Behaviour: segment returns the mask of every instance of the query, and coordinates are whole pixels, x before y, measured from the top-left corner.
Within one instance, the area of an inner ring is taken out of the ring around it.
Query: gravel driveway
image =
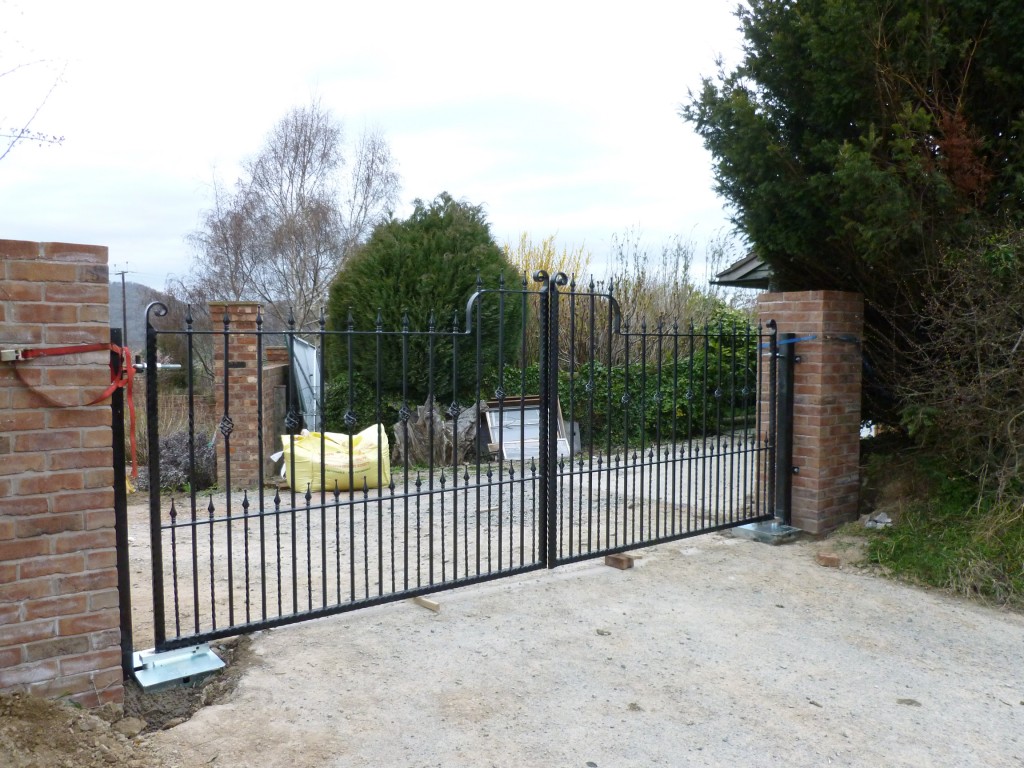
[[[204,708],[190,721],[149,738],[171,764],[186,766],[554,766],[616,768],[623,766],[1024,766],[1024,617],[891,582],[855,568],[824,568],[813,557],[822,544],[808,540],[775,548],[719,534],[640,551],[635,569],[620,571],[591,562],[441,593],[439,614],[404,601],[256,635],[239,688],[228,702]]]

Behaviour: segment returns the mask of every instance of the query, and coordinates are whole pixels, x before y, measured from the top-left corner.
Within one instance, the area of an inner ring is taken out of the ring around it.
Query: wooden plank
[[[412,597],[412,602],[417,605],[432,611],[438,614],[441,608],[440,603],[423,596],[418,596],[413,598]]]

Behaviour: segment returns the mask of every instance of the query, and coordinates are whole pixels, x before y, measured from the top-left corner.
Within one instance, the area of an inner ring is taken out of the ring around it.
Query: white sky
[[[430,199],[442,191],[484,207],[499,244],[527,231],[536,242],[555,233],[560,245],[584,245],[599,264],[614,234],[635,229],[655,248],[676,233],[694,241],[700,252],[708,239],[729,229],[721,201],[712,192],[711,159],[677,110],[702,75],[714,74],[716,54],[735,64],[741,42],[731,0],[633,0],[627,3],[537,2],[352,3],[347,0],[293,0],[283,3],[179,0],[161,4],[122,0],[0,0],[0,73],[26,61],[47,60],[0,77],[0,127],[7,128],[31,113],[63,67],[63,76],[32,128],[65,135],[63,146],[20,145],[0,163],[0,238],[109,245],[111,270],[129,269],[131,279],[162,288],[168,274],[186,273],[191,255],[185,240],[209,205],[213,173],[233,183],[241,160],[256,153],[273,124],[291,108],[318,96],[356,135],[365,125],[382,129],[400,166],[404,217],[414,198]]]

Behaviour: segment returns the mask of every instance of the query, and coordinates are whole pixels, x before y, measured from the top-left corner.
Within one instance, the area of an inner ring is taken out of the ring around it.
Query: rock
[[[161,730],[167,730],[186,722],[186,718],[182,717],[177,717],[170,719],[163,724]]]
[[[817,552],[816,559],[819,565],[826,567],[831,567],[838,568],[841,564],[841,559],[836,553],[830,552]]]
[[[863,523],[866,528],[883,528],[891,526],[893,522],[891,517],[884,511],[880,511],[870,517]]]
[[[95,731],[100,725],[101,721],[91,716],[82,716],[77,723],[77,729],[82,732],[88,732]]]
[[[112,727],[114,731],[123,735],[128,738],[133,738],[143,731],[147,724],[144,720],[134,717],[126,717],[114,723]]]
[[[421,466],[430,465],[441,466],[459,463],[474,455],[477,447],[477,431],[481,414],[489,409],[486,403],[481,400],[475,405],[459,410],[454,419],[445,418],[434,403],[429,402],[417,407],[415,413],[410,413],[407,421],[396,422],[392,427],[393,437],[392,462],[400,463],[407,459],[409,464]]]
[[[92,709],[91,712],[105,721],[109,723],[115,723],[124,717],[124,705],[108,702],[99,707]]]

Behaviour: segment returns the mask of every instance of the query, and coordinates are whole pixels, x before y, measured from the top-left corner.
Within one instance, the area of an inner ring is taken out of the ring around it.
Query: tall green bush
[[[409,219],[392,219],[376,227],[369,240],[344,266],[332,286],[328,306],[329,329],[333,332],[327,346],[328,375],[332,381],[330,414],[346,414],[351,360],[352,403],[366,402],[368,392],[392,405],[405,397],[410,407],[423,403],[431,392],[441,404],[455,400],[465,404],[475,397],[478,368],[492,371],[502,360],[513,360],[521,338],[521,304],[517,297],[501,304],[496,293],[488,293],[478,302],[467,334],[466,302],[478,288],[497,289],[503,280],[508,289],[519,289],[520,279],[492,237],[482,208],[442,194],[429,203],[417,200]],[[373,419],[375,415],[354,409],[358,425]],[[499,350],[499,324],[504,327]]]

